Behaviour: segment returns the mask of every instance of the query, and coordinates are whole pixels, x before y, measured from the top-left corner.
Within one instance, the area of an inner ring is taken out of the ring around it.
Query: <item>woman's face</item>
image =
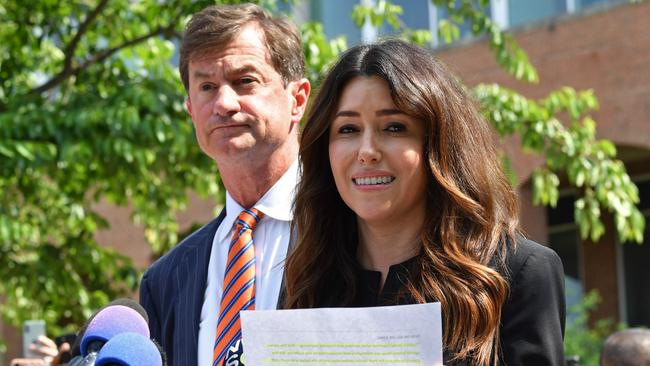
[[[424,215],[425,207],[426,177],[423,160],[424,126],[422,122],[407,115],[396,107],[391,97],[388,83],[378,76],[366,77],[359,76],[351,80],[344,89],[331,125],[329,139],[329,157],[333,175],[339,193],[344,201],[357,215],[360,219],[368,223],[379,223],[394,224],[412,219],[421,219]]]

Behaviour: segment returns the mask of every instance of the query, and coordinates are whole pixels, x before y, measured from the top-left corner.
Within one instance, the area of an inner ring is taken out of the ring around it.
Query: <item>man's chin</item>
[[[252,153],[256,145],[255,140],[248,138],[243,138],[246,136],[241,136],[239,137],[230,139],[223,141],[216,145],[215,154],[220,158],[226,159],[231,158],[237,158],[243,155],[248,155]]]

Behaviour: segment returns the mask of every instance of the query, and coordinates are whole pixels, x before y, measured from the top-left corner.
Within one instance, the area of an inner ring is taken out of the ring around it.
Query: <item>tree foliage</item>
[[[6,0],[0,6],[0,297],[4,298],[0,311],[6,321],[15,326],[30,318],[44,318],[53,330],[82,323],[93,310],[115,297],[135,290],[140,275],[128,258],[94,241],[95,233],[109,225],[94,208],[99,200],[132,208],[132,221],[144,227],[146,238],[156,253],[163,253],[176,243],[178,227],[174,213],[185,207],[189,190],[207,197],[222,197],[223,193],[215,165],[199,151],[188,116],[183,109],[184,91],[173,63],[174,53],[187,16],[212,3],[207,1],[93,0],[72,2]],[[576,204],[576,218],[584,237],[598,238],[602,233],[601,207],[613,212],[620,239],[641,241],[644,221],[636,207],[638,193],[609,141],[595,139],[595,124],[586,114],[598,105],[592,93],[565,88],[550,94],[545,100],[534,101],[497,85],[478,85],[474,90],[488,117],[502,135],[519,134],[526,148],[546,156],[546,164],[535,172],[533,183],[536,203],[555,205],[560,174],[566,173],[570,182],[584,193]],[[515,77],[532,83],[538,80],[537,72],[511,36],[503,32],[482,12],[488,1],[432,1],[447,8],[449,17],[439,23],[439,38],[451,43],[459,37],[458,25],[469,22],[475,35],[485,35],[500,65]],[[339,53],[347,47],[344,38],[326,39],[320,23],[306,23],[301,26],[310,79],[315,83]],[[358,6],[351,15],[357,23],[390,24],[402,37],[423,45],[433,37],[428,31],[408,29],[400,19],[402,8],[387,1],[379,0],[374,8]],[[267,0],[257,2],[273,10],[277,1]],[[568,123],[562,123],[559,115],[566,112],[570,117]]]
[[[214,198],[218,191],[219,180],[214,164],[200,152],[194,140],[192,127],[183,108],[184,90],[170,61],[186,15],[207,4],[116,1],[61,2],[44,0],[35,2],[9,1],[0,5],[0,191],[0,293],[4,298],[2,314],[9,323],[17,325],[30,318],[44,318],[50,328],[82,323],[93,310],[115,297],[137,289],[139,274],[129,259],[95,241],[94,234],[108,224],[94,209],[99,200],[133,208],[133,222],[145,227],[146,238],[156,252],[162,253],[175,244],[178,230],[175,213],[186,205],[188,189]]]

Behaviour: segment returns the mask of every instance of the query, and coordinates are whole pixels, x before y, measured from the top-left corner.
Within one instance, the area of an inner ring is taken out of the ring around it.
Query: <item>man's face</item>
[[[193,121],[198,142],[202,150],[216,162],[236,162],[245,159],[257,159],[266,158],[278,150],[297,151],[297,125],[303,113],[309,91],[309,83],[305,80],[294,81],[285,86],[281,76],[273,67],[265,45],[260,36],[263,32],[256,26],[252,24],[243,28],[239,34],[226,47],[190,61],[189,66],[189,89],[186,104]]]

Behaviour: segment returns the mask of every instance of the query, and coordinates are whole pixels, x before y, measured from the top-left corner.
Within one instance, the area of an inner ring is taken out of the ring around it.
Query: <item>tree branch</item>
[[[66,47],[64,51],[65,58],[64,65],[64,70],[71,68],[74,55],[76,49],[82,37],[87,31],[90,25],[97,17],[101,13],[108,3],[108,0],[102,0],[92,12],[88,15],[84,21],[79,27],[76,33],[70,42]]]
[[[103,50],[97,53],[77,67],[71,67],[65,68],[58,74],[44,84],[31,90],[28,94],[30,95],[42,93],[58,85],[69,77],[78,75],[82,70],[93,64],[101,62],[120,50],[129,47],[133,46],[150,38],[158,35],[173,36],[176,23],[173,19],[169,25],[163,27],[159,27],[144,35],[127,41],[117,46]]]
[[[64,66],[62,71],[42,85],[32,90],[27,94],[30,95],[39,94],[54,87],[70,76],[74,75],[79,72],[75,71],[72,65],[76,49],[82,37],[87,31],[92,23],[104,9],[108,3],[108,0],[102,0],[85,19],[68,45],[64,48]]]
[[[77,72],[93,64],[101,62],[115,53],[120,50],[128,47],[133,46],[146,40],[152,37],[159,35],[167,35],[171,30],[172,32],[176,24],[172,23],[165,27],[159,27],[149,33],[144,35],[125,42],[119,45],[109,49],[104,50],[96,54],[85,62],[81,64],[78,68]]]

